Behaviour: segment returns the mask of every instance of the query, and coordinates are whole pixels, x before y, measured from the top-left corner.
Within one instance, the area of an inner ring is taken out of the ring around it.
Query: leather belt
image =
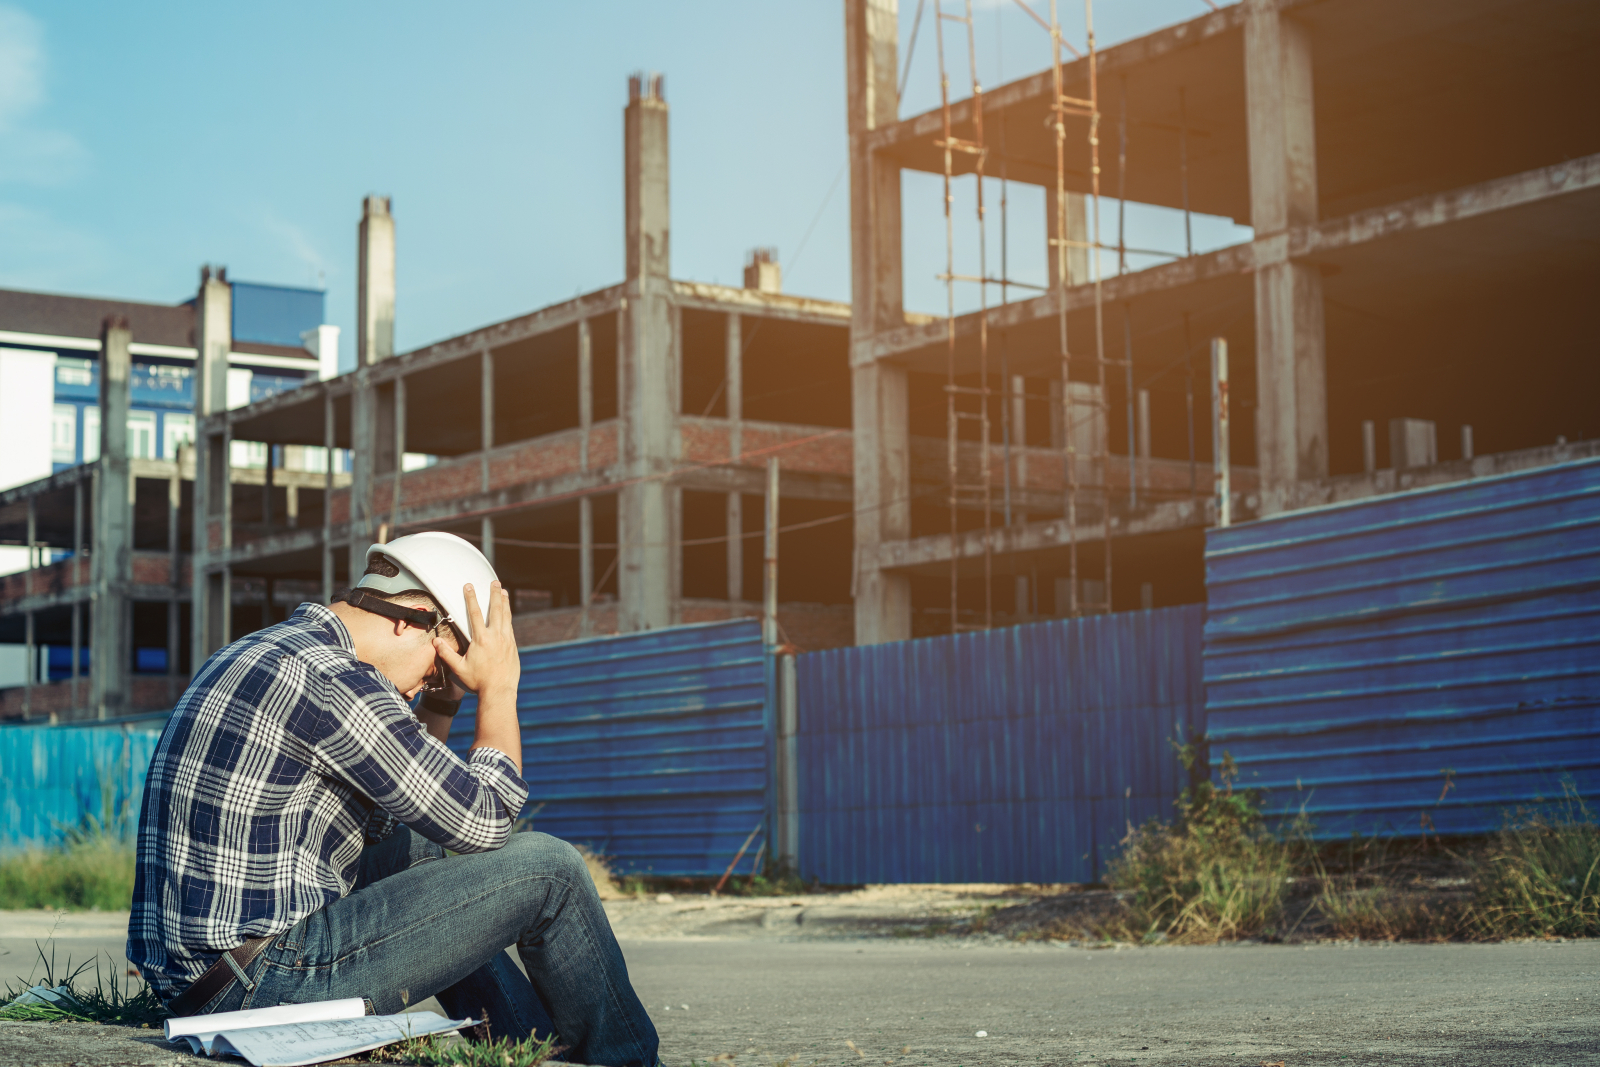
[[[180,995],[167,1005],[175,1017],[195,1015],[236,980],[242,980],[250,990],[255,985],[247,976],[246,969],[274,938],[262,937],[249,940],[224,953],[194,982]]]

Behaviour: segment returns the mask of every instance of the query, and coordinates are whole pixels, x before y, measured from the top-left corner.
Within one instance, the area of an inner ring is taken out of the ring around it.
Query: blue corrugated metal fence
[[[1566,778],[1586,797],[1600,796],[1600,461],[1593,460],[1301,512],[1208,533],[1207,548],[1209,614],[1204,635],[1207,709],[1213,761],[1228,751],[1241,768],[1241,784],[1269,789],[1268,806],[1306,809],[1323,833],[1478,833],[1496,829],[1505,810],[1559,794]]]
[[[1200,653],[1203,607],[1193,606],[1028,624],[1006,629],[807,654],[798,663],[801,873],[828,883],[1094,881],[1127,829],[1153,816],[1167,818],[1186,779],[1173,744],[1203,730]]]
[[[767,666],[757,620],[743,619],[523,649],[519,705],[532,827],[611,856],[619,872],[696,876],[721,875],[750,831],[767,819],[772,742]],[[475,730],[475,706],[469,697],[451,730],[450,745],[465,756]],[[762,838],[759,834],[739,870],[752,863]]]
[[[146,774],[159,734],[151,730],[108,727],[43,727],[11,726],[0,729],[0,847],[59,843],[67,831],[97,825],[113,830],[131,829],[136,823]]]

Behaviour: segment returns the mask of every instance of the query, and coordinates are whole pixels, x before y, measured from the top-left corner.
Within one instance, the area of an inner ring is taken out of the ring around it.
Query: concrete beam
[[[1421,196],[1387,206],[1296,229],[1290,233],[1282,254],[1288,258],[1308,258],[1395,236],[1534,205],[1576,193],[1600,189],[1600,154],[1594,154],[1450,191]]]
[[[946,534],[885,542],[877,546],[877,561],[880,568],[897,570],[936,569],[941,575],[953,555],[978,562],[983,558],[983,530],[967,532],[956,537]],[[1209,499],[1159,504],[1130,519],[1112,518],[1113,538],[1128,537],[1210,525],[1214,504]],[[1072,531],[1065,518],[1050,521],[1015,525],[996,529],[990,535],[994,554],[1001,555],[1046,551],[1065,547],[1072,539]],[[1104,538],[1105,525],[1098,521],[1077,526],[1076,541],[1097,542]]]
[[[724,313],[741,313],[791,321],[849,323],[851,316],[851,306],[847,303],[705,283],[674,280],[672,284],[673,298],[677,306]]]
[[[131,405],[131,332],[125,320],[106,320],[101,335],[99,401],[101,413],[99,473],[95,506],[91,624],[93,649],[90,704],[99,719],[114,718],[126,713],[132,660],[131,603],[127,595],[132,579],[133,512],[132,499],[133,486],[128,463],[128,416]]]

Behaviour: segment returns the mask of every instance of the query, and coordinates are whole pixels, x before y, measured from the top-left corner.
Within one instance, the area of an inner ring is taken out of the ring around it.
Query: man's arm
[[[516,709],[520,662],[511,622],[510,594],[499,581],[494,581],[488,590],[489,604],[486,623],[473,587],[469,582],[464,588],[471,642],[465,657],[461,656],[442,638],[435,638],[435,650],[464,687],[478,694],[478,707],[474,748],[492,748],[505,754],[515,765],[520,775],[522,767],[522,742]]]

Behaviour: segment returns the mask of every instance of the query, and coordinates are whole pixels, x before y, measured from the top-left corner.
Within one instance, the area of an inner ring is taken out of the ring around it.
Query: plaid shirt
[[[152,759],[143,796],[127,956],[164,1000],[178,995],[227,950],[253,938],[276,935],[350,891],[366,841],[381,839],[399,822],[454,852],[486,852],[503,846],[529,791],[509,757],[493,748],[476,748],[465,763],[425,730],[396,689],[377,669],[357,659],[349,632],[333,611],[305,602],[290,619],[237,641],[209,658],[176,706]]]

